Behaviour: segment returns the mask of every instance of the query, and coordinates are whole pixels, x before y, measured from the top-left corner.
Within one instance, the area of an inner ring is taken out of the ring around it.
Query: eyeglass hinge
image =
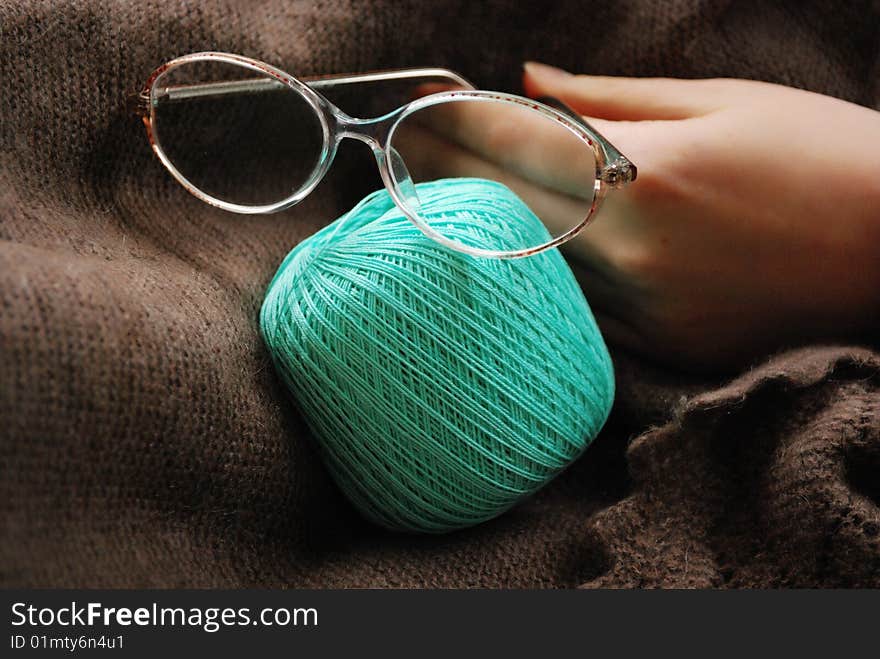
[[[142,92],[129,94],[126,98],[126,106],[129,113],[135,116],[142,118],[149,115],[149,110],[150,96],[149,91],[140,91]]]
[[[602,170],[600,179],[613,188],[621,188],[636,179],[637,175],[637,170],[636,166],[623,156],[622,156],[610,163]]]

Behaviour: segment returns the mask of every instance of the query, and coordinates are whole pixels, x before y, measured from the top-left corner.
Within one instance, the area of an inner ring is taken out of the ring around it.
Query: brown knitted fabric
[[[286,251],[380,185],[368,150],[357,144],[344,147],[330,176],[306,202],[280,215],[246,218],[211,209],[174,183],[149,152],[140,124],[126,112],[126,95],[138,90],[153,67],[177,55],[209,48],[244,53],[302,74],[427,65],[449,66],[485,87],[517,91],[522,59],[539,59],[574,70],[606,74],[753,77],[811,89],[871,106],[880,101],[880,20],[876,3],[739,3],[728,0],[614,2],[293,2],[289,0],[125,3],[2,0],[0,11],[0,578],[3,586],[226,586],[880,586],[880,352],[870,347],[808,347],[776,356],[729,381],[687,378],[643,363],[612,347],[618,375],[618,398],[609,425],[583,458],[535,498],[491,523],[439,538],[390,534],[361,520],[331,482],[272,369],[258,334],[257,313],[264,289]]]

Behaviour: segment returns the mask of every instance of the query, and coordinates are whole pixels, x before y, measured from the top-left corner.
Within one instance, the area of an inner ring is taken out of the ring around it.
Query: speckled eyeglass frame
[[[619,188],[636,179],[636,166],[598,132],[574,112],[555,99],[535,100],[507,93],[477,90],[463,77],[447,69],[435,68],[407,69],[356,74],[333,75],[301,79],[266,63],[240,55],[218,52],[200,52],[175,58],[157,68],[150,76],[141,94],[141,114],[152,149],[163,165],[182,186],[202,201],[231,212],[249,214],[274,213],[295,205],[313,191],[332,165],[339,143],[346,138],[358,139],[373,150],[382,180],[395,205],[428,237],[452,249],[478,257],[517,258],[532,255],[565,243],[584,229],[595,215],[610,188]],[[491,250],[462,244],[437,232],[419,215],[418,200],[406,165],[391,143],[395,131],[403,120],[422,109],[452,101],[487,102],[519,106],[556,122],[582,141],[584,148],[592,150],[596,165],[592,203],[582,220],[563,233],[542,244],[523,249],[508,251]],[[284,85],[297,93],[308,103],[319,121],[323,135],[323,145],[315,167],[302,185],[285,198],[271,204],[255,205],[238,204],[211,195],[190,182],[168,157],[154,130],[156,109],[163,100],[254,91],[259,86],[271,88]],[[439,78],[460,89],[439,92],[418,98],[380,117],[360,118],[349,116],[320,93],[320,89],[332,86],[384,81],[429,79]],[[196,62],[218,62],[241,67],[261,74],[261,78],[171,87],[162,84],[165,76],[179,67]]]

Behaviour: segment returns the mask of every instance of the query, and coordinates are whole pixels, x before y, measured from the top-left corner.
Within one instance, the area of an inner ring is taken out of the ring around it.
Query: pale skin
[[[638,166],[638,180],[627,188],[610,193],[594,223],[563,248],[609,341],[688,370],[735,369],[782,347],[808,342],[849,340],[880,331],[880,112],[822,95],[768,83],[731,79],[687,80],[652,78],[622,78],[576,75],[531,62],[525,68],[523,84],[527,95],[558,97],[583,116]],[[486,121],[456,121],[451,135],[458,144],[477,144],[480,157],[503,163],[502,150],[512,149],[511,136],[487,136]],[[562,191],[571,172],[548,170],[528,176],[544,183],[558,173]],[[528,131],[518,131],[521,140],[529,140]]]

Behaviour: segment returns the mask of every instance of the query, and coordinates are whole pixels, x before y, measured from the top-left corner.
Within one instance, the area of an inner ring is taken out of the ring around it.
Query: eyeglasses
[[[199,199],[228,211],[251,214],[277,212],[297,204],[313,190],[329,170],[341,139],[354,138],[371,146],[386,189],[397,206],[424,234],[448,247],[475,256],[510,258],[527,256],[561,244],[578,234],[596,213],[608,189],[623,186],[636,178],[636,167],[578,115],[554,99],[535,100],[504,93],[477,90],[461,76],[444,69],[416,69],[299,79],[270,65],[242,56],[216,52],[201,52],[173,59],[154,71],[141,95],[143,120],[152,149],[174,178]],[[417,184],[436,179],[487,179],[508,187],[540,220],[545,230],[522,235],[503,226],[470,230],[433,204],[423,209]],[[377,118],[360,119],[346,114],[319,91],[332,87],[387,81],[421,82],[407,104]],[[500,232],[487,241],[486,230]]]

